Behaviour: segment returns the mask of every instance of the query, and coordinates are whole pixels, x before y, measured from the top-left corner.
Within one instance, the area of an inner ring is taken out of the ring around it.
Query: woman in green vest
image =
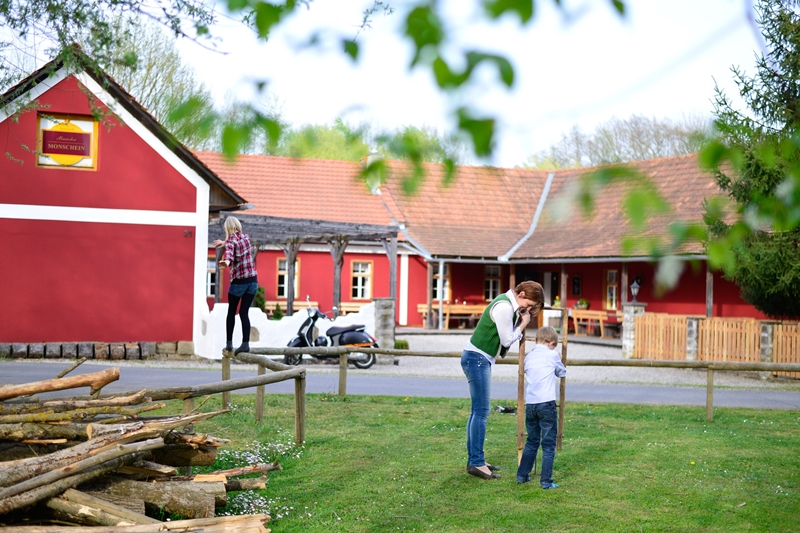
[[[511,290],[495,298],[484,311],[473,334],[463,352],[461,360],[462,368],[468,380],[471,399],[471,412],[467,425],[467,446],[468,456],[467,473],[485,479],[494,479],[500,476],[492,472],[499,470],[496,466],[486,463],[483,450],[488,416],[490,412],[490,399],[491,369],[497,355],[504,357],[510,346],[521,339],[532,316],[538,315],[544,307],[544,292],[541,285],[532,281],[524,281]]]

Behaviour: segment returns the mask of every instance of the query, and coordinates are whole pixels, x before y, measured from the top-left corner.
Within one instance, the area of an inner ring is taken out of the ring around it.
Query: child
[[[535,344],[525,357],[526,393],[526,425],[528,436],[517,474],[517,483],[525,483],[530,481],[530,473],[535,463],[540,441],[542,448],[542,465],[540,481],[543,490],[552,489],[559,486],[552,481],[552,472],[556,447],[557,423],[557,412],[555,398],[555,377],[563,378],[566,374],[566,369],[555,349],[558,342],[558,335],[554,328],[545,325],[537,331]]]

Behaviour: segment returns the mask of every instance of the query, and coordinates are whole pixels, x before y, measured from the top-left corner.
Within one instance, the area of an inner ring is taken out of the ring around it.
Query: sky
[[[234,17],[220,16],[220,23],[212,32],[218,39],[215,52],[185,40],[179,44],[182,56],[221,104],[233,98],[269,105],[277,102],[284,119],[294,125],[332,123],[338,116],[353,125],[365,122],[380,130],[392,130],[408,125],[435,129],[441,134],[455,130],[453,110],[465,104],[498,119],[498,137],[493,157],[471,163],[511,167],[523,164],[531,154],[547,149],[575,125],[587,134],[612,117],[627,118],[634,114],[671,120],[693,115],[711,118],[715,82],[730,96],[738,95],[730,69],[735,64],[751,75],[755,72],[755,55],[762,47],[746,17],[749,0],[626,0],[626,14],[621,18],[606,0],[564,0],[559,10],[553,0],[538,0],[533,21],[524,26],[512,15],[490,24],[479,14],[480,1],[443,0],[447,29],[454,41],[444,52],[456,62],[461,51],[476,50],[505,55],[515,68],[516,80],[511,90],[502,86],[494,68],[479,68],[474,85],[449,95],[437,89],[430,70],[423,67],[409,68],[413,45],[401,35],[404,14],[412,2],[389,0],[394,14],[374,13],[370,27],[359,31],[363,11],[374,3],[370,0],[315,0],[293,15],[261,44]],[[340,51],[339,39],[356,37],[362,51],[356,63]],[[320,45],[307,46],[312,36],[318,34]],[[259,92],[256,82],[266,82],[266,90]]]

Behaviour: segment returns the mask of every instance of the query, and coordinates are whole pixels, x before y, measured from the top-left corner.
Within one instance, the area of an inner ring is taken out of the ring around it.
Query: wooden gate
[[[634,358],[643,359],[668,360],[686,360],[687,315],[671,315],[663,313],[646,313],[635,318],[635,337]]]
[[[760,362],[760,341],[761,325],[760,321],[749,318],[733,318],[711,317],[699,321],[698,360],[713,361],[727,361]]]

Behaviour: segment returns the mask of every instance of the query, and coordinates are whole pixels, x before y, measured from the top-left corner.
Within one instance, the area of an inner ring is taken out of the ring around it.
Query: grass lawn
[[[307,398],[307,441],[301,449],[292,445],[294,423],[293,398],[288,395],[267,395],[264,423],[254,424],[254,395],[234,395],[233,412],[198,425],[197,430],[233,440],[221,450],[214,469],[278,459],[285,470],[271,473],[266,491],[237,494],[220,513],[269,512],[272,532],[388,532],[392,531],[489,532],[697,532],[800,531],[800,412],[716,408],[714,422],[706,422],[704,407],[669,407],[568,403],[563,448],[556,456],[553,479],[561,486],[544,492],[536,481],[519,486],[514,479],[517,461],[515,416],[491,411],[485,448],[487,460],[502,467],[500,480],[485,481],[466,474],[465,427],[470,400],[352,396],[341,402],[336,396],[313,394]],[[219,409],[219,398],[212,398],[200,410]],[[179,413],[181,403],[171,402],[167,409]]]

